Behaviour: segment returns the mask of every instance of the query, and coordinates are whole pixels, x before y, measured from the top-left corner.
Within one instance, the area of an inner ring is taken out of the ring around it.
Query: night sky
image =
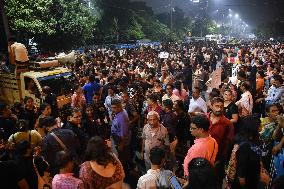
[[[284,22],[284,0],[209,0],[209,7],[208,11],[211,15],[214,10],[219,9],[225,11],[228,11],[229,7],[234,13],[238,13],[242,19],[244,21],[253,27],[264,22],[265,22],[277,19]],[[155,12],[162,12],[169,11],[169,4],[170,0],[141,0],[146,2],[150,6],[152,7]],[[183,9],[186,14],[190,14],[187,13],[192,5],[189,0],[173,0],[174,4],[179,7]],[[140,0],[134,0],[137,1],[142,1]]]

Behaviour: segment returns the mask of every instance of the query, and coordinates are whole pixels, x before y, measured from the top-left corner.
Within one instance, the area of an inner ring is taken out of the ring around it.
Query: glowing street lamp
[[[239,18],[239,14],[236,13],[235,16],[235,18]]]

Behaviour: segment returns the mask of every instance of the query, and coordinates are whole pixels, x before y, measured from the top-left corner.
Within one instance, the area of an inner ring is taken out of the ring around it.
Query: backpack
[[[172,188],[170,183],[169,180],[169,178],[174,174],[169,170],[161,169],[156,181],[156,188],[159,189],[170,189]]]

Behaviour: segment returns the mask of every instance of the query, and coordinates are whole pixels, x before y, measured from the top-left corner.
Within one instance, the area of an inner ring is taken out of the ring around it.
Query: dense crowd
[[[265,43],[251,43],[219,46],[213,43],[200,42],[187,44],[175,43],[163,43],[159,46],[144,46],[133,49],[87,49],[76,57],[76,62],[68,66],[76,76],[71,106],[62,110],[57,107],[56,96],[53,90],[54,86],[43,86],[42,91],[43,101],[39,107],[35,107],[33,98],[26,97],[22,103],[17,103],[10,107],[4,103],[0,103],[0,173],[1,185],[5,188],[46,188],[63,189],[82,188],[105,189],[136,188],[141,189],[164,188],[173,188],[175,181],[186,189],[239,189],[284,188],[284,120],[283,116],[284,102],[284,46]],[[162,52],[168,52],[168,57],[162,58],[158,55]]]

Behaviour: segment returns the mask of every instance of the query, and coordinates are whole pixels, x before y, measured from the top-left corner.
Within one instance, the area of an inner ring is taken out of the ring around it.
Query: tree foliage
[[[5,0],[5,11],[8,17],[11,30],[21,39],[28,39],[33,38],[42,48],[47,50],[51,49],[54,50],[69,49],[86,44],[103,43],[117,43],[134,41],[145,38],[155,41],[168,40],[177,40],[184,39],[190,31],[193,35],[197,36],[201,33],[204,35],[217,32],[218,28],[207,18],[194,19],[190,16],[186,16],[182,9],[175,7],[172,13],[172,30],[171,27],[171,15],[167,12],[157,15],[155,15],[151,7],[147,6],[145,2],[134,1],[130,0]],[[89,3],[91,3],[91,7],[88,7]]]
[[[69,49],[75,46],[84,44],[87,40],[92,38],[93,31],[96,21],[95,16],[91,14],[90,10],[78,0],[5,0],[5,10],[8,17],[11,30],[21,38],[26,38],[26,39],[34,37],[34,40],[40,44],[45,49],[52,49],[56,50],[61,49]]]
[[[284,29],[284,23],[279,21],[272,21],[274,22],[269,22],[261,24],[256,27],[254,31],[255,35],[260,39],[267,39],[271,38],[271,37],[276,39],[277,38],[280,36],[284,36],[284,32],[283,27]]]

